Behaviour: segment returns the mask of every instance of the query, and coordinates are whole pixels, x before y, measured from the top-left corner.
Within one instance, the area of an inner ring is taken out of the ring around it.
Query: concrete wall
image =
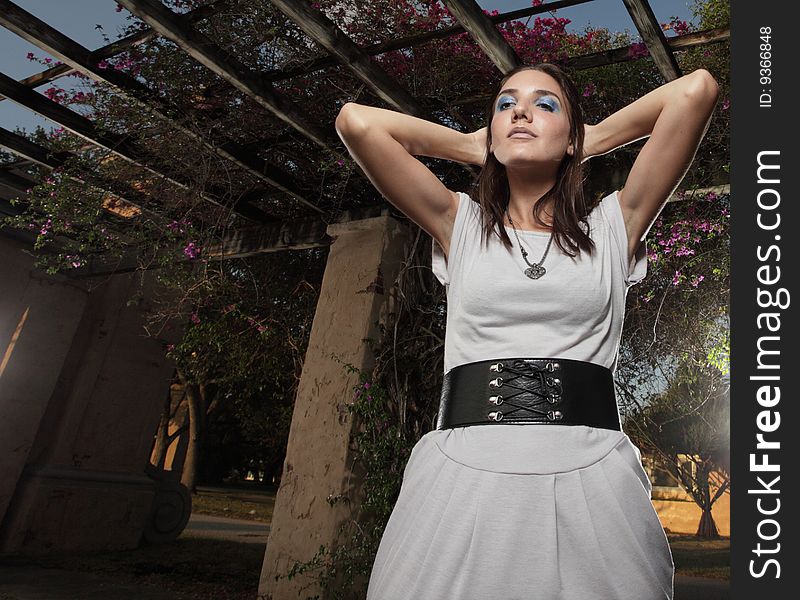
[[[153,438],[173,368],[165,358],[163,346],[179,334],[177,325],[160,340],[146,337],[142,328],[154,289],[152,274],[145,275],[140,299],[138,275],[127,274],[85,283],[39,274],[20,246],[0,237],[0,351],[4,352],[0,382],[0,552],[7,554],[45,552],[58,549],[130,548],[137,545],[151,512],[156,485],[145,473]],[[127,304],[132,298],[139,298],[133,306]]]
[[[653,494],[653,503],[663,527],[671,533],[678,533],[694,535],[697,531],[702,512],[698,505],[684,491],[671,488],[674,492],[668,494],[654,487]],[[730,493],[724,493],[714,504],[712,508],[712,514],[720,536],[730,536]]]
[[[284,577],[295,561],[304,562],[312,558],[322,544],[331,549],[336,547],[337,529],[360,505],[360,477],[353,472],[349,441],[352,424],[345,402],[350,401],[359,376],[347,373],[343,363],[349,363],[361,369],[369,369],[374,362],[364,338],[378,338],[377,323],[384,319],[393,304],[389,293],[396,277],[408,242],[412,239],[410,229],[387,216],[328,227],[328,233],[336,238],[330,249],[295,404],[281,483],[278,491],[259,589],[259,598],[274,600],[312,596],[318,592],[313,575],[300,575],[290,581]],[[349,500],[331,505],[325,499],[344,495]]]
[[[34,443],[43,416],[62,373],[62,369],[88,301],[88,293],[82,287],[39,274],[33,268],[33,259],[22,253],[18,244],[0,236],[0,364],[0,477],[0,523],[7,510]]]

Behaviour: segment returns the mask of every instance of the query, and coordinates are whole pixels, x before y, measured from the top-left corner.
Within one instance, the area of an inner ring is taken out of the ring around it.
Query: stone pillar
[[[0,528],[0,554],[30,554],[69,549],[118,549],[136,547],[151,515],[158,484],[146,474],[153,437],[174,366],[164,356],[164,344],[180,334],[176,325],[160,340],[145,336],[143,326],[155,285],[153,273],[144,274],[142,296],[138,296],[140,274],[117,275],[88,283],[36,274],[31,261],[12,243],[3,241],[0,249],[3,286],[0,290],[0,348],[6,348],[0,384],[0,506],[4,514]]]
[[[349,444],[352,422],[345,403],[351,399],[359,376],[347,372],[343,363],[349,363],[363,370],[371,368],[374,360],[364,338],[378,339],[377,323],[383,321],[392,303],[389,295],[412,236],[412,229],[387,216],[331,225],[327,231],[335,239],[330,249],[296,398],[281,483],[277,495],[259,588],[259,597],[265,600],[304,598],[320,592],[310,576],[304,575],[289,580],[284,577],[294,563],[309,561],[323,544],[330,550],[334,547],[338,526],[357,510],[359,477],[352,472],[352,459]],[[344,494],[351,500],[330,505],[326,498]]]

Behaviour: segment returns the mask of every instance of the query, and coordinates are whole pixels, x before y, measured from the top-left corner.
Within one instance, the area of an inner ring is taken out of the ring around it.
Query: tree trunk
[[[716,538],[720,537],[710,508],[704,509],[703,510],[696,536],[708,538]]]
[[[172,390],[168,389],[167,395],[156,434],[153,448],[151,454],[151,463],[162,471],[164,468],[167,451],[170,442],[168,432],[171,415]]]
[[[194,384],[185,384],[185,400],[187,403],[189,423],[189,435],[186,453],[181,479],[181,483],[186,486],[191,493],[195,493],[196,489],[196,480],[199,463],[199,458],[202,440],[204,433],[202,426],[203,420],[201,416],[202,411],[200,405],[200,400],[198,390]]]
[[[265,465],[265,470],[263,482],[270,485],[278,485],[282,474],[283,465],[285,460],[285,453],[282,453],[280,456],[272,460],[269,464]]]

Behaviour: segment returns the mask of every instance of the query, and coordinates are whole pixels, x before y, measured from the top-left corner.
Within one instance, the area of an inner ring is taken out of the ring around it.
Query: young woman
[[[667,540],[650,500],[650,484],[637,449],[620,429],[613,382],[627,290],[647,273],[644,237],[693,159],[718,97],[716,81],[701,69],[661,86],[592,127],[584,124],[578,91],[568,77],[552,64],[519,67],[505,77],[491,97],[487,127],[469,135],[394,111],[348,103],[337,117],[336,128],[351,154],[381,194],[433,237],[433,272],[447,288],[448,306],[443,387],[437,427],[417,442],[406,466],[401,492],[383,536],[369,581],[368,600],[430,599],[479,600],[643,600],[673,598],[673,563]],[[649,135],[621,189],[594,203],[583,194],[581,162]],[[450,190],[416,158],[420,155],[482,165],[474,196]]]

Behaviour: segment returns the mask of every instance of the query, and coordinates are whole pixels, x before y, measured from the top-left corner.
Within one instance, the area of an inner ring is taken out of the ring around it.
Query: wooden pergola
[[[262,157],[258,150],[280,141],[280,136],[252,143],[213,139],[186,125],[175,105],[122,71],[102,67],[102,62],[154,37],[162,36],[251,100],[269,116],[287,125],[291,135],[298,135],[336,158],[345,153],[331,122],[320,122],[276,88],[275,84],[339,65],[347,69],[389,108],[436,121],[431,104],[414,96],[370,58],[392,50],[411,49],[434,40],[468,33],[500,72],[505,73],[520,64],[520,59],[495,25],[584,3],[592,0],[561,0],[492,16],[485,14],[474,0],[443,0],[458,22],[453,26],[361,47],[324,13],[303,0],[272,0],[272,4],[327,54],[293,67],[257,73],[202,32],[197,25],[235,3],[231,0],[214,0],[186,14],[176,14],[157,0],[118,0],[120,4],[147,24],[149,28],[91,51],[8,0],[0,0],[0,24],[63,63],[17,81],[0,72],[0,100],[10,100],[52,121],[76,135],[179,189],[191,185],[179,171],[157,161],[127,136],[105,131],[87,118],[39,94],[34,89],[76,71],[112,87],[147,110],[251,178],[256,183],[231,202],[227,190],[208,185],[201,193],[202,200],[218,207],[225,206],[248,223],[206,253],[213,258],[231,258],[278,251],[328,245],[331,241],[324,231],[330,222],[365,218],[388,210],[377,199],[373,206],[351,206],[332,217],[330,208],[311,195],[309,186],[285,168]],[[669,81],[681,75],[674,53],[679,50],[728,40],[729,30],[725,28],[666,38],[646,0],[622,0],[663,79]],[[25,172],[33,163],[50,170],[63,165],[70,156],[55,153],[1,127],[0,144],[20,159],[0,167],[0,213],[17,214],[21,211],[7,202],[37,183]],[[83,183],[105,190],[158,220],[157,205],[143,194],[87,173]],[[568,58],[565,66],[576,71],[637,59],[630,46]],[[136,256],[111,265],[90,264],[69,274],[78,277],[136,269]],[[294,202],[300,218],[289,219],[257,205],[261,199],[279,196]],[[478,90],[463,103],[485,100],[485,94]],[[438,107],[459,121],[455,107]]]

